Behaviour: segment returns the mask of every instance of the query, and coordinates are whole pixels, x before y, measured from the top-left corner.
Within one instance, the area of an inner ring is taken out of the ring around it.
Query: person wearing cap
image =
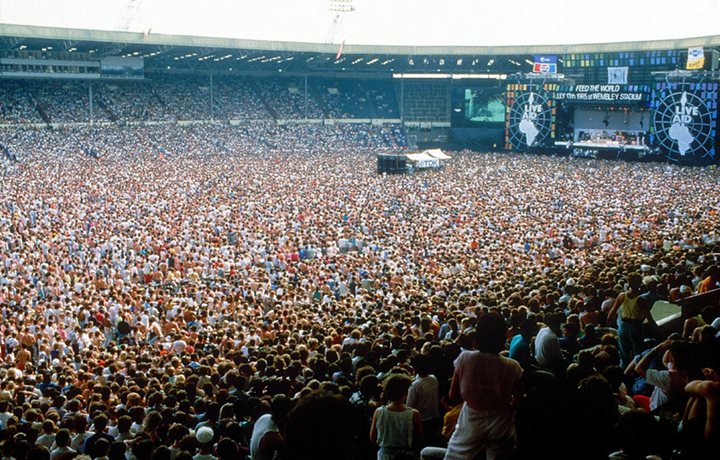
[[[205,426],[199,428],[195,434],[196,439],[199,445],[200,452],[193,457],[193,460],[218,460],[212,453],[212,449],[214,444],[213,439],[214,441],[215,434],[212,428]]]

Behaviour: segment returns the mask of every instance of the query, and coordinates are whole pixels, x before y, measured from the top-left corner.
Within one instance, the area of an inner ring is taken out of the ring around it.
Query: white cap
[[[197,440],[200,444],[206,444],[212,441],[214,437],[214,432],[211,427],[203,426],[197,430],[195,436]]]

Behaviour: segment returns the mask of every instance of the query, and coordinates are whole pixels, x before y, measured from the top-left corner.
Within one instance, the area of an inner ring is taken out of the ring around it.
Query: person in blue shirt
[[[519,334],[512,338],[509,349],[509,357],[517,361],[523,369],[529,369],[533,361],[530,345],[534,336],[537,334],[538,326],[534,315],[529,315],[527,319],[521,325]]]

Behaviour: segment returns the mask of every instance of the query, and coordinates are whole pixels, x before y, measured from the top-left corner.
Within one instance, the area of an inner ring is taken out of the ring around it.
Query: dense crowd
[[[239,79],[227,77],[214,79],[214,102],[220,115],[214,118],[233,120],[261,120],[271,118],[270,114],[260,98],[253,90],[250,82],[250,78],[238,80]]]
[[[37,124],[47,122],[63,124],[90,122],[91,105],[89,85],[92,85],[92,117],[94,122],[154,122],[228,120],[266,120],[272,118],[270,110],[280,119],[306,119],[304,80],[299,78],[258,78],[221,75],[214,77],[212,84],[209,76],[185,75],[148,75],[146,79],[139,81],[108,80],[88,82],[66,81],[6,81],[0,88],[0,124]],[[329,84],[326,80],[310,78],[308,82],[307,117],[312,119],[335,118],[398,118],[397,107],[392,88],[387,82],[353,81]],[[335,91],[332,95],[327,91],[331,85]]]
[[[261,96],[274,108],[279,119],[290,119],[305,118],[316,119],[323,118],[323,112],[319,104],[314,95],[310,92],[306,95],[303,79],[299,78],[265,78],[260,89]]]
[[[36,111],[30,95],[24,86],[18,82],[10,81],[4,81],[0,88],[0,124],[13,124],[36,123],[41,123],[42,121]]]
[[[128,156],[130,152],[159,157],[176,156],[199,156],[246,153],[258,155],[274,152],[281,153],[345,153],[395,151],[406,148],[407,144],[400,126],[392,124],[379,126],[367,124],[295,124],[281,125],[268,121],[231,125],[219,123],[199,123],[187,125],[170,124],[122,126],[117,125],[73,127],[54,130],[42,128],[8,129],[0,130],[0,157],[17,159],[22,163],[33,159],[70,157],[79,153],[96,158],[119,160]],[[19,164],[12,162],[7,162],[8,170],[15,170]]]
[[[59,81],[42,84],[33,85],[26,90],[43,110],[52,123],[88,123],[90,119],[90,108],[88,84],[74,81]],[[96,99],[93,114],[93,122],[106,122],[110,120],[106,112],[100,108]],[[36,123],[43,120],[37,119]],[[95,94],[101,99],[101,95]]]
[[[326,111],[331,118],[374,118],[370,100],[368,100],[368,95],[361,81],[349,81],[345,82],[333,81],[321,81],[316,84]]]
[[[515,155],[455,153],[442,170],[403,176],[377,175],[374,154],[396,130],[358,125],[288,125],[260,123],[236,126],[213,125],[3,131],[0,138],[19,158],[0,182],[0,301],[2,306],[0,392],[0,442],[4,459],[190,460],[379,458],[564,458],[710,458],[718,452],[717,302],[712,302],[677,335],[666,339],[653,320],[653,307],[718,287],[718,170]]]

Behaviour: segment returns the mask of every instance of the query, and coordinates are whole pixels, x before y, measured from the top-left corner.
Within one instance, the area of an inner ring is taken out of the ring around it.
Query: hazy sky
[[[720,34],[720,1],[714,0],[523,0],[352,0],[353,12],[342,14],[339,23],[334,25],[329,0],[0,0],[0,23],[108,30],[122,30],[129,24],[129,30],[138,32],[152,28],[152,33],[323,43],[330,42],[352,44],[493,46],[498,45],[573,44],[686,38]]]

